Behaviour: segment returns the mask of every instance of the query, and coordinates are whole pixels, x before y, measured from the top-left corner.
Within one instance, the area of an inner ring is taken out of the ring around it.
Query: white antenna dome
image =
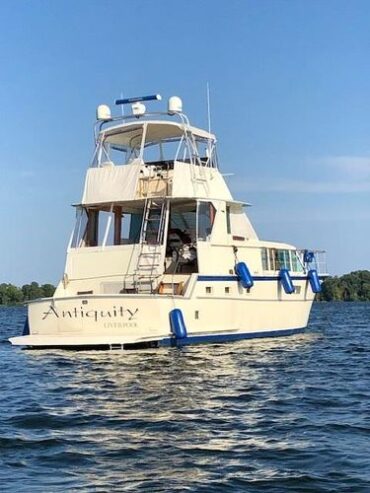
[[[168,103],[168,113],[170,114],[181,113],[182,111],[182,99],[176,96],[173,96],[169,98]]]
[[[98,106],[96,112],[96,116],[97,120],[104,121],[108,121],[112,119],[110,107],[108,105],[102,104]]]
[[[140,102],[136,102],[132,104],[132,111],[133,115],[138,117],[144,115],[146,110],[146,108],[144,104]]]

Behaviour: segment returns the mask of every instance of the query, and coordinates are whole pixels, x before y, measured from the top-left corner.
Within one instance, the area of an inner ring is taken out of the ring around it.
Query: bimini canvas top
[[[132,148],[140,145],[144,128],[146,129],[145,143],[180,139],[186,133],[191,133],[194,137],[202,139],[216,141],[215,135],[193,126],[187,125],[181,123],[165,121],[144,121],[142,122],[133,122],[114,126],[100,132],[100,139],[111,144],[119,146]]]

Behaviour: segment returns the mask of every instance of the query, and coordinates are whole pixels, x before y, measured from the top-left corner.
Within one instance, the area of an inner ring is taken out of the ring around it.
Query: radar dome
[[[106,121],[108,121],[112,119],[110,107],[108,105],[102,104],[98,106],[96,112],[96,116],[97,120]]]
[[[181,113],[182,111],[182,101],[179,97],[175,96],[173,96],[169,98],[168,103],[168,113],[170,114]]]

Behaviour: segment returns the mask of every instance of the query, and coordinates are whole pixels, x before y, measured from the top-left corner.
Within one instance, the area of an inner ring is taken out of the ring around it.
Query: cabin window
[[[300,260],[296,251],[290,251],[291,258],[292,270],[296,272],[303,272],[304,270],[303,266]]]
[[[285,250],[280,249],[276,250],[277,262],[277,267],[278,269],[283,268],[287,268],[285,269],[291,270],[291,268],[289,250]]]
[[[207,140],[199,137],[194,138],[195,147],[189,147],[189,140],[182,135],[181,136],[169,137],[160,139],[156,134],[151,132],[151,125],[148,128],[143,154],[144,162],[147,163],[162,165],[164,163],[172,165],[174,161],[187,162],[198,165],[217,167],[217,158],[214,145]]]
[[[97,246],[99,239],[99,211],[95,209],[86,209],[81,207],[77,209],[76,224],[72,238],[71,247],[75,248]]]
[[[269,270],[268,263],[268,257],[267,250],[266,248],[262,248],[261,251],[262,269],[265,270]]]
[[[121,165],[125,163],[130,163],[140,157],[140,148],[142,136],[142,132],[138,132],[138,130],[132,129],[133,136],[131,140],[124,135],[128,133],[123,131],[118,135],[114,137],[110,135],[109,140],[100,143],[96,149],[93,161],[93,166]]]
[[[206,294],[212,294],[212,287],[208,286],[206,288]]]
[[[121,244],[123,243],[132,244],[139,243],[141,228],[142,224],[143,214],[141,213],[123,213],[123,229],[121,239]]]
[[[112,219],[110,222],[107,238],[106,246],[113,245],[134,244],[139,242],[142,223],[143,213],[142,211],[134,212],[125,212],[122,207],[116,206],[113,210]],[[99,242],[99,246],[104,243]]]
[[[227,234],[231,234],[231,227],[230,210],[230,206],[226,206],[226,218]]]
[[[174,140],[162,139],[164,140],[153,141],[145,143],[144,153],[143,158],[145,163],[157,164],[159,165],[163,163],[173,163],[175,157],[180,151],[180,147],[182,147],[179,140]]]
[[[269,270],[276,270],[275,255],[275,249],[268,249],[268,256]]]
[[[75,248],[89,246],[96,246],[98,242],[98,212],[95,210],[87,210],[81,207],[77,212],[77,218],[76,225],[71,246]]]
[[[198,202],[198,240],[202,240],[205,241],[209,240],[211,235],[215,217],[216,210],[211,202]]]
[[[285,249],[267,248],[261,248],[261,255],[262,269],[265,270],[277,271],[283,268],[290,270],[298,270],[299,259],[297,257],[296,252]],[[291,254],[295,254],[295,257],[291,256]]]
[[[89,217],[86,209],[79,207],[76,211],[76,223],[72,237],[71,246],[73,248],[84,246],[87,229],[88,221]]]
[[[116,146],[112,144],[105,143],[102,154],[100,165],[105,166],[109,166],[110,162],[114,165],[121,165],[128,161],[127,153],[126,149]]]
[[[78,208],[77,213],[77,217],[75,229],[72,237],[71,248],[103,246],[109,246],[127,244],[134,244],[139,242],[143,213],[141,209],[136,212],[125,213],[119,205],[106,210]]]

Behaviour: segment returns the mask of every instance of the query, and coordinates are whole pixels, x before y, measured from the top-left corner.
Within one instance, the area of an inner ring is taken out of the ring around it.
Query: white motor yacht
[[[161,98],[157,95],[116,101],[120,105],[132,104],[132,115],[112,117],[108,105],[98,106],[95,133],[96,144],[92,163],[87,172],[81,200],[76,206],[76,224],[68,247],[64,274],[52,298],[34,300],[28,304],[28,315],[23,335],[9,339],[12,344],[35,348],[132,349],[165,346],[179,346],[198,343],[231,341],[249,338],[291,335],[303,331],[307,324],[315,293],[320,292],[323,273],[319,260],[319,252],[300,250],[289,244],[260,240],[245,212],[247,204],[234,200],[219,168],[215,134],[191,125],[183,112],[180,97],[170,97],[167,112],[148,113],[143,102]]]

